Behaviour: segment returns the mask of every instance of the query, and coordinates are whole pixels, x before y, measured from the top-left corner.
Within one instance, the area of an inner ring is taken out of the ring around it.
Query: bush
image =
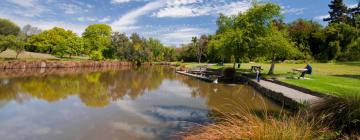
[[[344,135],[349,135],[360,134],[360,97],[358,96],[349,96],[345,97],[328,97],[323,100],[322,101],[315,104],[311,107],[311,113],[313,117],[319,119],[323,124],[328,126],[333,129],[340,132]]]
[[[240,139],[263,140],[293,140],[328,139],[336,137],[328,129],[319,127],[316,122],[307,120],[300,114],[294,115],[286,115],[272,116],[269,114],[265,113],[260,117],[256,115],[249,112],[244,115],[225,114],[225,118],[220,122],[213,124],[202,126],[184,136],[183,139],[191,140],[206,139]]]
[[[228,78],[231,77],[235,77],[236,73],[236,70],[234,68],[228,67],[224,69],[223,72],[223,76]]]
[[[187,67],[186,69],[186,65],[182,64],[181,64],[179,69],[181,70],[179,71],[186,71]]]

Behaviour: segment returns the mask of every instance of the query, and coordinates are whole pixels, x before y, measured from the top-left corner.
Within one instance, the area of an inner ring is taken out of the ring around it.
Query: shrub
[[[328,139],[334,137],[327,128],[319,128],[315,121],[309,121],[305,119],[302,115],[298,114],[299,115],[289,116],[284,114],[276,117],[266,114],[261,117],[250,113],[247,115],[240,115],[226,114],[224,120],[220,122],[214,124],[202,126],[194,131],[184,135],[183,139],[189,140],[208,139],[240,139],[263,140],[281,140],[286,139],[290,140],[307,139]]]
[[[223,72],[223,76],[228,78],[233,77],[235,76],[236,72],[236,70],[234,68],[228,67],[224,69]]]
[[[328,97],[321,101],[313,105],[310,110],[313,117],[318,119],[324,124],[337,131],[340,131],[343,135],[347,135],[360,134],[360,97],[355,95],[356,96],[336,97]]]
[[[182,64],[181,64],[179,69],[181,70],[179,71],[186,71],[187,67],[186,69],[186,65]]]

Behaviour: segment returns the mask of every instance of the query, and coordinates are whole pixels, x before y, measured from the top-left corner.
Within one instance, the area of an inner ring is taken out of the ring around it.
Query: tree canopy
[[[19,27],[14,23],[9,20],[5,19],[1,19],[0,17],[0,35],[5,35],[3,36],[12,35],[16,35],[14,36],[18,35],[18,34],[20,31],[20,27]]]

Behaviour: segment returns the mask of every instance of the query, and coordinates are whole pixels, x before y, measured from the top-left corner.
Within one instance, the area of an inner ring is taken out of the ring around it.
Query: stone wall
[[[0,61],[0,69],[19,69],[38,68],[70,68],[89,67],[112,67],[125,66],[129,66],[133,64],[131,62],[119,61],[39,61],[21,61],[15,60],[13,61]]]

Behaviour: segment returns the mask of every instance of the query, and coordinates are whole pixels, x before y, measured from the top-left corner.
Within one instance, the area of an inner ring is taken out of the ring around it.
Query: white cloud
[[[115,21],[111,23],[112,28],[116,31],[123,30],[136,24],[139,17],[147,14],[150,12],[163,6],[165,4],[160,0],[156,0],[158,1],[153,1],[148,3],[141,7],[131,11],[121,16],[120,18]]]
[[[305,8],[293,8],[288,6],[284,7],[282,5],[281,9],[282,7],[282,14],[292,14],[299,15],[304,13]]]
[[[12,10],[8,10],[8,12],[11,12],[17,15],[23,16],[26,17],[32,17],[39,16],[43,13],[45,12],[49,12],[48,8],[47,8],[41,4],[38,0],[8,0],[6,1],[10,3],[15,5],[12,6],[8,8]]]
[[[330,15],[320,15],[322,16],[317,16],[313,18],[316,20],[317,20],[321,21],[326,18],[330,17]]]
[[[14,22],[21,27],[26,26],[24,25],[29,24],[37,27],[43,30],[47,30],[52,28],[55,27],[60,27],[66,29],[71,30],[80,35],[85,30],[86,26],[87,25],[76,24],[66,23],[62,21],[52,20],[35,20],[27,18],[20,18],[16,16],[5,13],[0,11],[0,17],[8,19]]]
[[[168,0],[165,8],[161,9],[152,15],[159,18],[166,17],[178,18],[189,17],[199,16],[210,15],[216,15],[220,13],[222,13],[226,15],[234,15],[247,10],[251,7],[251,1],[247,0],[234,2],[226,3],[216,1],[214,2],[206,3],[201,0]]]
[[[148,0],[111,0],[111,3],[114,4],[122,4],[136,1],[150,1]]]
[[[110,2],[114,4],[118,4],[127,3],[131,1],[132,0],[113,0]]]
[[[189,43],[192,37],[197,36],[199,36],[203,34],[209,34],[210,32],[210,30],[205,28],[198,28],[188,27],[184,27],[182,28],[181,28],[173,30],[170,32],[160,35],[159,37],[162,41],[164,43],[168,45],[176,45]]]
[[[347,6],[349,7],[347,8],[354,8],[358,6],[358,4],[352,4]]]
[[[7,0],[8,2],[24,7],[28,7],[26,8],[30,7],[34,7],[36,5],[37,1],[38,0]]]
[[[77,5],[73,4],[62,4],[60,8],[65,11],[64,12],[64,13],[69,14],[76,14],[84,11],[86,12],[89,10],[84,9]]]
[[[105,23],[110,21],[110,19],[111,21],[110,16],[104,17],[105,18],[100,18],[88,16],[85,16],[77,18],[78,21],[83,22],[89,22],[87,21],[94,22]]]
[[[99,20],[95,17],[90,17],[86,16],[88,17],[81,17],[77,18],[77,20],[82,22],[89,21],[93,22]]]
[[[104,18],[97,20],[100,22],[105,23],[110,21],[110,16],[108,16]]]

